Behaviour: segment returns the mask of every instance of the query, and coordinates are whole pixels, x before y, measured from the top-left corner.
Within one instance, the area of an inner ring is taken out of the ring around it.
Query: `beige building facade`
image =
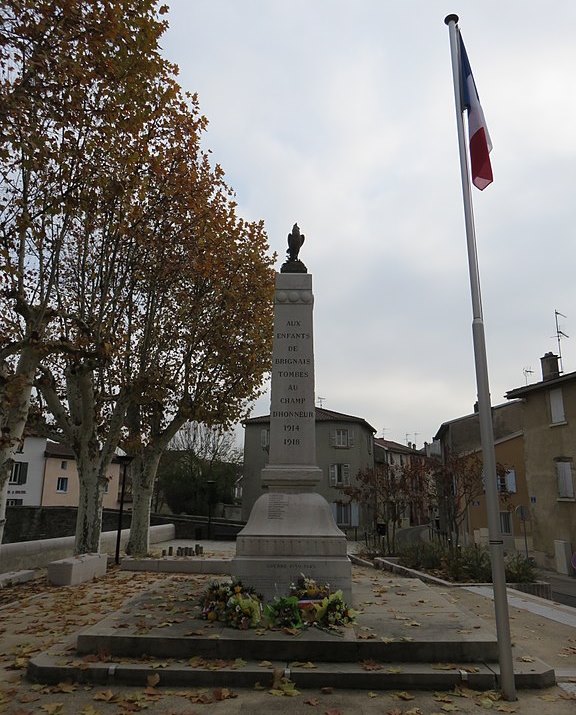
[[[542,368],[542,381],[511,390],[505,395],[509,400],[522,400],[526,478],[529,492],[533,537],[534,557],[540,565],[555,569],[562,573],[573,574],[572,560],[576,563],[576,490],[574,469],[576,457],[576,372],[560,374],[558,356],[548,353],[541,358]]]
[[[526,518],[530,513],[530,496],[526,478],[525,459],[525,444],[523,428],[524,414],[524,404],[520,399],[492,407],[492,416],[496,462],[506,470],[498,479],[500,528],[506,551],[532,549],[532,521]],[[476,411],[471,414],[443,423],[435,436],[436,455],[442,457],[448,454],[463,455],[481,451],[479,415]],[[468,506],[462,526],[461,541],[466,544],[488,544],[488,520],[485,493],[479,493]]]

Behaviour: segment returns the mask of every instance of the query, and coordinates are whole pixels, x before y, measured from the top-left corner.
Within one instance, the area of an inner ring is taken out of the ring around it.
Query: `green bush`
[[[423,542],[404,546],[399,555],[399,563],[403,566],[417,570],[432,572],[452,581],[459,582],[492,583],[491,559],[489,549],[484,546],[475,545],[453,549],[449,549],[446,545],[433,542]],[[506,582],[511,583],[526,583],[536,581],[536,570],[532,560],[527,560],[523,554],[516,553],[505,560]]]
[[[434,570],[442,568],[445,552],[445,547],[435,542],[420,542],[405,546],[399,553],[399,563],[405,567],[415,569]]]
[[[531,559],[527,559],[522,553],[516,553],[507,559],[505,564],[506,580],[509,583],[523,583],[534,582],[536,579],[536,568],[534,563]]]
[[[462,549],[461,558],[462,564],[463,580],[484,583],[492,581],[491,561],[489,551],[486,547],[475,545]]]

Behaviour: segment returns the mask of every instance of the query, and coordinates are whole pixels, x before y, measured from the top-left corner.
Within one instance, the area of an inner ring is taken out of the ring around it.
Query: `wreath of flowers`
[[[216,621],[221,622],[230,627],[244,630],[256,626],[260,622],[262,613],[262,597],[251,587],[246,587],[239,581],[233,582],[213,582],[204,593],[200,599],[201,617],[212,622]]]
[[[319,586],[314,580],[302,574],[295,584],[291,584],[290,595],[282,597],[277,597],[263,608],[262,597],[251,587],[245,586],[240,581],[211,583],[200,599],[201,617],[212,622],[218,621],[232,628],[245,629],[257,626],[264,615],[268,627],[289,630],[297,630],[313,625],[320,628],[333,629],[353,623],[356,613],[345,603],[341,589],[331,594],[328,585]]]

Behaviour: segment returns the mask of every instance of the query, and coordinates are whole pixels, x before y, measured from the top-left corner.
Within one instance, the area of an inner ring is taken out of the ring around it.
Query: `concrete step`
[[[310,627],[294,634],[265,628],[237,630],[203,620],[198,602],[207,582],[199,577],[171,577],[126,602],[123,608],[77,634],[74,639],[30,660],[28,675],[32,679],[48,683],[70,680],[100,683],[146,683],[148,675],[158,673],[163,685],[251,687],[257,682],[268,688],[274,668],[280,668],[299,688],[451,689],[459,682],[477,690],[497,687],[498,674],[498,650],[496,636],[479,617],[456,607],[448,594],[434,592],[420,581],[359,574],[354,578],[353,595],[357,616],[355,624],[332,632]],[[554,671],[547,665],[518,651],[513,657],[518,687],[547,687],[555,682]]]
[[[421,690],[450,690],[459,684],[475,690],[490,690],[498,687],[498,668],[492,664],[477,663],[473,666],[447,664],[437,665],[423,662],[379,663],[372,661],[339,663],[270,661],[266,662],[213,659],[191,660],[148,658],[144,661],[115,660],[102,654],[103,662],[88,662],[79,657],[63,657],[62,653],[48,652],[31,658],[28,669],[28,678],[34,681],[50,684],[68,681],[106,685],[120,684],[145,686],[151,682],[149,678],[159,677],[158,686],[258,688],[272,688],[275,672],[289,679],[297,689],[316,689],[320,688],[382,690],[402,689]],[[521,663],[515,664],[516,688],[538,688],[549,687],[555,683],[554,672],[539,660],[529,664]]]

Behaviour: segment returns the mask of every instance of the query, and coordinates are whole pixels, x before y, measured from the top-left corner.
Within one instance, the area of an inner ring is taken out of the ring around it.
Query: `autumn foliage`
[[[199,143],[208,122],[200,113],[197,97],[183,94],[176,81],[176,68],[161,56],[158,42],[166,26],[153,0],[7,0],[0,9],[0,412],[0,489],[6,482],[29,415],[33,386],[38,389],[51,436],[72,446],[81,476],[76,551],[98,551],[101,505],[110,460],[120,443],[134,457],[135,485],[142,484],[143,499],[135,520],[139,544],[146,524],[150,492],[160,454],[183,423],[189,420],[227,426],[239,418],[259,391],[269,361],[273,275],[262,223],[247,223],[237,216],[232,190],[225,183],[222,168],[212,165]]]

